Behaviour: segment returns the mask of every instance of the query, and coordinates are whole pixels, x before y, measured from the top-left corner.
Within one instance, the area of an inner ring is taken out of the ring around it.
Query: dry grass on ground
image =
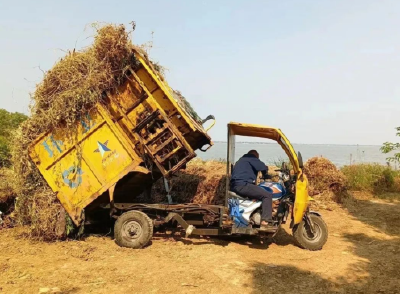
[[[381,200],[369,201],[356,194],[353,207],[343,210],[338,204],[333,211],[319,210],[329,228],[329,240],[321,251],[312,252],[301,249],[294,245],[290,230],[287,226],[272,240],[261,240],[257,238],[197,238],[187,239],[177,234],[158,232],[149,247],[139,250],[118,247],[109,236],[89,236],[85,240],[62,242],[38,242],[19,237],[25,232],[24,228],[0,230],[0,293],[31,293],[36,294],[40,291],[59,291],[63,293],[226,293],[236,292],[257,294],[262,293],[315,294],[338,293],[397,293],[400,286],[399,276],[400,250],[400,203]]]

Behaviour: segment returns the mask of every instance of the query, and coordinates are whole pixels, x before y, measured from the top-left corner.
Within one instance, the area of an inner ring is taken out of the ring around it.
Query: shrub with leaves
[[[4,109],[0,109],[0,167],[9,167],[11,163],[11,156],[10,152],[11,148],[10,144],[12,135],[13,135],[13,131],[17,129],[20,124],[27,119],[27,116],[21,113],[17,112],[12,113]]]
[[[400,162],[400,143],[397,143],[385,142],[381,148],[379,149],[385,154],[387,154],[391,152],[395,152],[393,155],[393,156],[387,158],[388,161],[393,162]],[[397,127],[396,130],[396,136],[399,136],[400,138],[400,127]]]

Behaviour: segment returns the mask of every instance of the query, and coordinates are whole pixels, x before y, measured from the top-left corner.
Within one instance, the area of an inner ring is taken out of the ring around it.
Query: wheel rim
[[[127,239],[132,241],[139,238],[142,234],[142,227],[137,221],[129,220],[131,221],[126,221],[123,225],[122,229],[122,233],[123,237]]]
[[[307,224],[305,224],[303,232],[303,237],[308,241],[313,243],[319,241],[322,235],[322,231],[320,226],[315,221],[314,224],[314,233],[312,233],[310,226]]]

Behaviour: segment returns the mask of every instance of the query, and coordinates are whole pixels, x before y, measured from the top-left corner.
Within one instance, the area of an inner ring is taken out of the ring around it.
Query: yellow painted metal
[[[214,118],[213,121],[211,125],[204,131],[208,132],[211,128],[213,128],[216,123],[216,121]]]
[[[144,68],[136,73],[140,78],[146,85],[148,90],[153,94],[151,95],[157,98],[168,97],[168,99],[158,99],[160,106],[164,111],[168,112],[173,111],[180,108],[175,100],[172,96],[170,87],[164,82],[157,78],[157,76],[150,66],[146,61],[144,57],[140,55],[137,55],[138,59]],[[189,118],[189,115],[183,111],[180,115],[184,118],[192,130],[196,130],[195,122]],[[181,124],[177,124],[178,127]]]
[[[136,49],[136,57],[141,64],[143,65],[144,69],[140,71],[136,74],[143,80],[146,85],[151,85],[154,87],[152,88],[148,86],[147,87],[154,97],[160,96],[162,97],[166,97],[169,99],[159,99],[158,101],[163,110],[167,112],[171,111],[175,111],[177,109],[184,110],[179,113],[182,117],[188,124],[192,130],[196,130],[205,133],[214,126],[215,123],[210,127],[206,130],[197,122],[195,120],[191,119],[189,114],[183,109],[179,106],[177,101],[173,98],[172,93],[173,92],[171,88],[165,80],[154,72],[151,65],[148,61],[147,58],[140,50]],[[174,124],[179,128],[180,124],[179,122],[174,120]],[[158,86],[159,90],[156,90]]]
[[[109,124],[106,120],[107,113],[98,108],[87,115],[86,119],[77,124],[75,129],[58,129],[39,138],[30,148],[30,155],[52,190],[57,193],[58,198],[75,223],[79,223],[83,209],[117,180],[128,169],[133,170],[141,163],[141,159],[131,150],[129,143],[113,123]]]
[[[253,124],[249,124],[233,122],[228,123],[228,131],[231,135],[235,135],[264,138],[274,140],[280,145],[287,155],[293,167],[294,171],[297,175],[295,200],[293,212],[293,216],[294,224],[299,224],[301,221],[308,207],[309,202],[311,198],[308,193],[308,180],[299,164],[298,158],[296,153],[290,142],[280,129],[272,127]]]
[[[300,170],[300,172],[297,176],[295,201],[293,211],[293,217],[294,225],[298,224],[302,221],[304,214],[306,211],[308,207],[310,198],[308,192],[308,180],[306,176],[302,170]]]

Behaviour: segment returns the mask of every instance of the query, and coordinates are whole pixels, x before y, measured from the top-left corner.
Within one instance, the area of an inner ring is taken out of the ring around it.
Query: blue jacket
[[[262,172],[265,177],[268,171],[268,167],[260,160],[255,156],[251,154],[247,154],[238,160],[233,169],[230,184],[231,182],[231,188],[235,186],[243,186],[248,184],[248,183],[252,184],[255,182],[258,172]]]

